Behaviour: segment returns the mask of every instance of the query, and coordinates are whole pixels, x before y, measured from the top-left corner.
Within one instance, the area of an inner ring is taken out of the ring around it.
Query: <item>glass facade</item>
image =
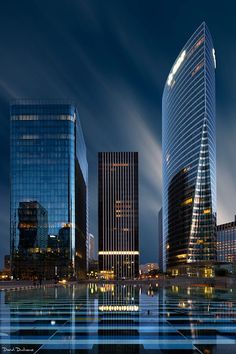
[[[99,161],[98,166],[99,189],[98,200],[99,224],[99,267],[102,278],[134,278],[138,276],[139,272],[139,212],[138,189],[138,152],[101,152],[98,157]]]
[[[164,239],[163,246],[164,270],[170,269],[172,274],[187,273],[198,273],[202,270],[205,275],[212,273],[206,268],[212,265],[216,258],[216,138],[215,115],[215,69],[216,65],[215,56],[211,35],[205,23],[202,23],[185,45],[177,58],[168,76],[163,93],[162,108],[162,136],[163,158],[163,235]]]
[[[13,103],[10,111],[11,129],[11,262],[13,275],[17,278],[67,276],[77,276],[82,277],[86,271],[87,200],[87,169],[86,150],[77,110],[73,104],[57,102],[25,101],[21,100]]]

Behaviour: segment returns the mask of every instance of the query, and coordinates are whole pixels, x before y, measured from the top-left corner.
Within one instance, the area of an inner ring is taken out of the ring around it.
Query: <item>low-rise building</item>
[[[236,217],[235,215],[235,220],[231,222],[222,224],[217,226],[217,261],[221,263],[236,263]]]
[[[140,265],[139,270],[140,268],[140,274],[146,274],[146,275],[150,273],[150,272],[155,270],[158,271],[159,269],[159,267],[157,263],[147,263],[143,265]]]

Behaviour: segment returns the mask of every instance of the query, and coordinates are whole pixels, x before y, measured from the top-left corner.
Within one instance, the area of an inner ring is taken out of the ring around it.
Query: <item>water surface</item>
[[[126,354],[187,353],[222,354],[236,354],[236,289],[215,289],[209,286],[193,287],[183,287],[173,286],[166,288],[159,288],[157,284],[152,286],[103,284],[85,284],[25,290],[9,291],[0,292],[1,308],[0,331],[1,352],[55,353]]]

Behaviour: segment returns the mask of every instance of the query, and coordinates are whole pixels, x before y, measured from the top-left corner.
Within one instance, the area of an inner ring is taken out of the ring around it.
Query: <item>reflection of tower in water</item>
[[[129,340],[136,339],[139,335],[138,327],[139,325],[139,287],[131,285],[123,285],[105,284],[99,288],[98,306],[99,325],[101,328],[98,332],[99,335],[110,341],[122,340],[122,338],[131,339]],[[121,342],[121,345],[117,344],[113,345],[107,344],[98,346],[98,353],[108,354],[109,353],[121,353],[121,349],[123,354],[138,354],[140,346],[136,344],[132,344],[124,346]]]

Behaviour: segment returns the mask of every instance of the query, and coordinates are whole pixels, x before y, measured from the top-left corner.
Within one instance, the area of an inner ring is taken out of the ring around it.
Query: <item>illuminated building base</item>
[[[167,272],[169,274],[172,276],[183,276],[196,277],[211,278],[215,276],[215,266],[213,265],[207,265],[197,264],[195,265],[185,265],[177,267],[169,268]]]
[[[104,271],[100,271],[99,276],[100,279],[109,280],[114,280],[115,277],[114,272],[115,271],[102,270]]]

